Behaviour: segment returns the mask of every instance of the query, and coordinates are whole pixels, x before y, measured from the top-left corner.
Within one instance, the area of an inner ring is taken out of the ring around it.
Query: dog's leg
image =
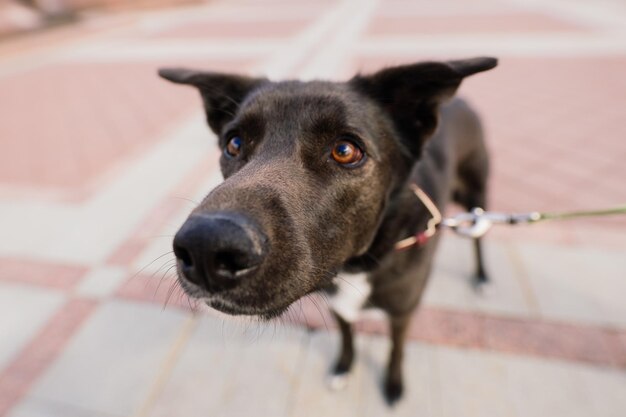
[[[475,258],[476,266],[475,285],[479,290],[485,287],[490,281],[485,271],[484,266],[482,246],[482,242],[481,238],[475,238],[474,240]]]
[[[348,321],[344,320],[341,316],[334,312],[332,313],[339,327],[341,335],[341,351],[332,371],[332,375],[330,376],[329,385],[332,390],[339,390],[344,388],[347,384],[347,379],[353,363],[354,357],[354,350],[352,326]]]
[[[401,397],[403,393],[403,388],[402,365],[404,353],[404,346],[411,315],[408,314],[403,316],[394,316],[390,317],[390,325],[392,344],[388,365],[387,373],[385,381],[384,390],[385,399],[389,405],[395,404]]]
[[[489,283],[489,279],[485,270],[482,243],[482,237],[473,239],[475,258],[476,272],[474,278],[474,285],[478,291],[482,291]],[[483,182],[482,186],[475,187],[471,191],[467,203],[467,209],[471,210],[476,207],[487,209],[485,186]]]
[[[459,186],[455,191],[453,195],[453,200],[469,211],[477,207],[487,209],[487,193],[486,186],[488,172],[486,154],[481,153],[465,161],[459,166],[458,179]],[[477,290],[482,291],[490,281],[485,269],[484,265],[482,245],[482,238],[477,238],[473,241],[474,246],[476,271],[473,282]]]
[[[476,270],[473,283],[477,291],[484,291],[487,287],[490,281],[485,269],[483,252],[482,237],[473,239],[475,258],[475,262]],[[469,210],[476,207],[486,209],[486,197],[484,188],[480,187],[479,189],[474,190],[468,202]]]

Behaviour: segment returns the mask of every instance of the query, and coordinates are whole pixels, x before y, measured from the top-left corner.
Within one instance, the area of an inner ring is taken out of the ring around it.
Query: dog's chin
[[[276,308],[260,308],[255,306],[241,305],[222,298],[217,298],[213,296],[208,297],[203,297],[203,301],[211,308],[223,313],[234,316],[255,316],[265,320],[270,320],[280,316],[288,309],[288,306]]]
[[[283,314],[289,308],[289,304],[282,306],[258,306],[251,303],[244,303],[240,301],[235,301],[228,297],[228,295],[223,293],[212,294],[191,283],[184,278],[183,279],[180,275],[178,279],[185,293],[188,297],[202,301],[209,307],[222,313],[234,316],[255,316],[265,320],[270,320]]]

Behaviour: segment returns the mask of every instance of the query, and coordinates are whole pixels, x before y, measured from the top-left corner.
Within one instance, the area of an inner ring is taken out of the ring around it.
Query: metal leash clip
[[[482,208],[476,207],[469,212],[461,213],[453,217],[443,219],[440,225],[450,229],[460,235],[471,238],[479,238],[485,235],[491,228],[495,224],[508,224],[531,223],[540,220],[542,216],[537,212],[519,214],[515,214],[492,212],[485,212]]]
[[[626,215],[626,204],[606,209],[574,211],[554,212],[503,213],[499,212],[486,212],[482,208],[477,207],[468,212],[460,213],[453,217],[444,218],[436,205],[426,193],[416,184],[409,185],[413,192],[430,214],[425,230],[418,232],[414,235],[396,242],[395,249],[400,250],[416,245],[420,246],[425,244],[436,232],[439,227],[447,227],[459,235],[470,238],[476,239],[485,235],[494,224],[505,224],[512,225],[526,223],[534,223],[546,220],[560,220],[584,217],[590,217],[614,215]]]

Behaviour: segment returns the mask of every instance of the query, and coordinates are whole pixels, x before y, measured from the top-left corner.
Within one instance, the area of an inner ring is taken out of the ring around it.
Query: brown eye
[[[225,154],[230,157],[235,157],[239,155],[241,151],[242,143],[242,139],[238,136],[234,136],[229,140],[225,149]]]
[[[344,165],[355,165],[362,160],[364,155],[362,150],[358,146],[351,142],[346,140],[341,140],[335,144],[331,154],[333,159],[338,163]]]

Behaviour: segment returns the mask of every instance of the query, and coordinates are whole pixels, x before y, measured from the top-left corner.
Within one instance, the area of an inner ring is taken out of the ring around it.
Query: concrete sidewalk
[[[192,206],[220,181],[215,139],[205,126],[196,92],[162,83],[154,74],[159,66],[182,65],[282,77],[343,79],[356,72],[420,59],[491,55],[501,57],[498,69],[469,79],[460,90],[483,114],[494,160],[491,209],[516,211],[578,209],[608,206],[626,202],[626,124],[626,7],[619,2],[481,0],[477,1],[339,1],[236,0],[152,11],[89,15],[78,24],[0,43],[0,412],[0,416],[20,417],[233,416],[384,416],[622,416],[626,407],[626,224],[620,217],[494,230],[487,240],[487,262],[495,284],[489,294],[475,294],[468,284],[472,268],[470,243],[446,234],[423,305],[409,330],[406,399],[390,412],[378,391],[388,348],[383,322],[361,322],[356,368],[346,392],[329,392],[323,382],[339,344],[322,299],[295,305],[284,323],[260,324],[243,320],[228,320],[190,305],[173,283],[171,237]]]

